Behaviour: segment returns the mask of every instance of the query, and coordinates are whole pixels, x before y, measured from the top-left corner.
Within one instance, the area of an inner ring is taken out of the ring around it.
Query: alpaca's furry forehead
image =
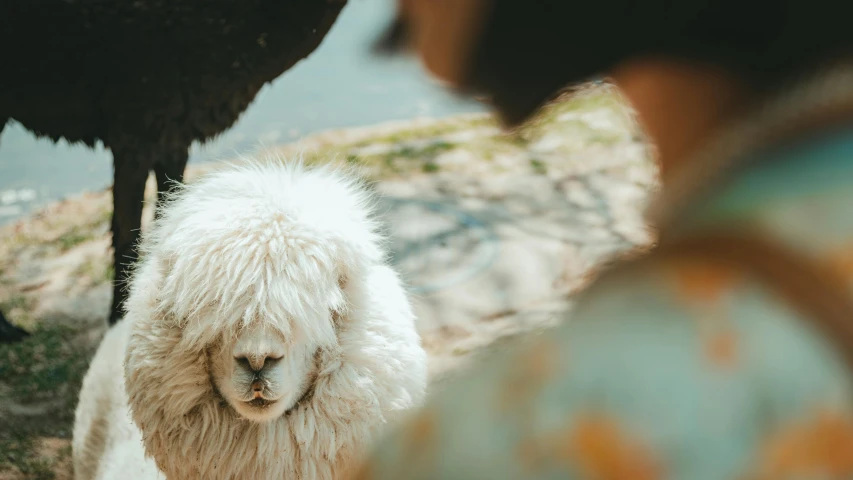
[[[216,318],[218,323],[227,322],[231,330],[252,324],[278,330],[286,334],[303,321],[321,320],[329,316],[330,310],[344,309],[346,301],[341,286],[342,268],[334,245],[300,240],[289,242],[274,238],[265,241],[249,238],[244,243],[239,239],[227,244],[218,239],[212,243],[187,241],[185,254],[167,259],[164,282],[161,288],[161,300],[166,302],[166,308],[182,318]]]
[[[356,176],[328,167],[308,168],[299,163],[277,164],[268,161],[229,168],[209,175],[187,186],[175,199],[175,204],[172,209],[176,216],[199,214],[199,210],[205,210],[211,215],[215,215],[217,211],[230,213],[232,220],[243,219],[251,220],[264,215],[287,215],[290,222],[307,222],[318,228],[335,230],[354,227],[366,220],[373,214],[373,200],[361,181]]]
[[[143,253],[171,257],[191,258],[214,257],[211,266],[236,268],[249,262],[259,268],[262,263],[276,269],[282,263],[331,263],[333,257],[339,263],[382,260],[382,240],[373,217],[373,198],[357,177],[327,167],[307,168],[299,163],[282,164],[267,162],[228,168],[209,175],[183,188],[168,201],[161,217],[143,238],[141,249]],[[310,261],[304,262],[299,259],[307,255]]]
[[[301,166],[278,164],[232,168],[210,175],[187,187],[167,204],[163,215],[143,240],[142,247],[150,260],[160,262],[164,277],[161,289],[161,307],[186,320],[216,317],[219,331],[238,329],[250,322],[263,322],[287,335],[295,329],[317,339],[328,337],[327,325],[299,323],[322,322],[332,310],[344,309],[346,301],[339,285],[353,268],[381,260],[382,252],[370,213],[370,197],[357,181],[328,169],[306,169]]]
[[[184,337],[200,344],[210,343],[217,332],[231,338],[245,327],[260,328],[279,332],[286,338],[302,338],[314,343],[328,343],[334,336],[331,318],[332,312],[346,309],[347,299],[340,285],[344,269],[340,257],[343,253],[335,244],[307,237],[290,236],[286,233],[266,232],[254,237],[247,231],[245,236],[226,239],[221,237],[175,238],[176,243],[172,251],[179,254],[165,259],[159,299],[162,309],[172,313],[184,327]]]

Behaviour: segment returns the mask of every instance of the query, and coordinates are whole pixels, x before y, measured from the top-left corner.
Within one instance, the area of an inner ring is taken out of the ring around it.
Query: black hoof
[[[20,342],[31,334],[30,333],[10,323],[0,311],[0,344],[6,344]]]

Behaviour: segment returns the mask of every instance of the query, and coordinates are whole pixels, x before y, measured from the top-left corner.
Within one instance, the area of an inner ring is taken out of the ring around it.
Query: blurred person
[[[623,258],[605,271],[579,298],[564,322],[553,330],[521,339],[511,348],[491,355],[432,393],[427,406],[399,430],[380,443],[357,476],[363,479],[524,479],[569,478],[601,480],[848,479],[853,477],[853,184],[853,44],[846,3],[831,1],[754,0],[570,2],[565,0],[401,0],[397,18],[380,43],[388,51],[410,46],[433,75],[460,93],[484,97],[510,127],[522,123],[563,89],[603,74],[616,84],[635,110],[656,149],[663,187],[649,212],[648,222],[658,231],[659,242],[648,254]]]

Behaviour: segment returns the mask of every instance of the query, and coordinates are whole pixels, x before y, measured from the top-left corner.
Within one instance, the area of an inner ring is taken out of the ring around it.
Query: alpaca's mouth
[[[264,399],[259,397],[249,401],[245,402],[247,404],[253,407],[258,408],[264,408],[268,407],[276,402],[276,401]]]

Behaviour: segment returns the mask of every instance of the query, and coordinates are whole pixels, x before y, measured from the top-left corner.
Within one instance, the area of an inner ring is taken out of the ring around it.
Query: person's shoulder
[[[626,350],[676,341],[688,341],[697,354],[708,354],[710,363],[727,361],[758,362],[764,356],[786,356],[790,359],[799,355],[783,352],[789,348],[829,363],[837,361],[828,341],[787,301],[769,285],[745,268],[704,258],[672,257],[653,253],[607,270],[588,288],[579,294],[573,311],[556,331],[554,338],[568,346],[578,343],[589,334],[613,347],[620,337],[626,339]]]
[[[678,471],[674,478],[721,478],[773,439],[771,432],[802,420],[808,422],[819,409],[850,404],[849,376],[819,337],[802,327],[806,325],[745,273],[709,262],[672,262],[650,257],[606,271],[578,297],[576,306],[558,326],[529,335],[501,351],[485,356],[469,370],[432,391],[427,405],[407,425],[380,444],[370,462],[371,478],[545,478],[554,473],[549,466],[565,464],[570,469],[600,461],[603,469],[623,461],[643,470],[666,464]],[[708,438],[717,438],[725,448],[708,452]]]

